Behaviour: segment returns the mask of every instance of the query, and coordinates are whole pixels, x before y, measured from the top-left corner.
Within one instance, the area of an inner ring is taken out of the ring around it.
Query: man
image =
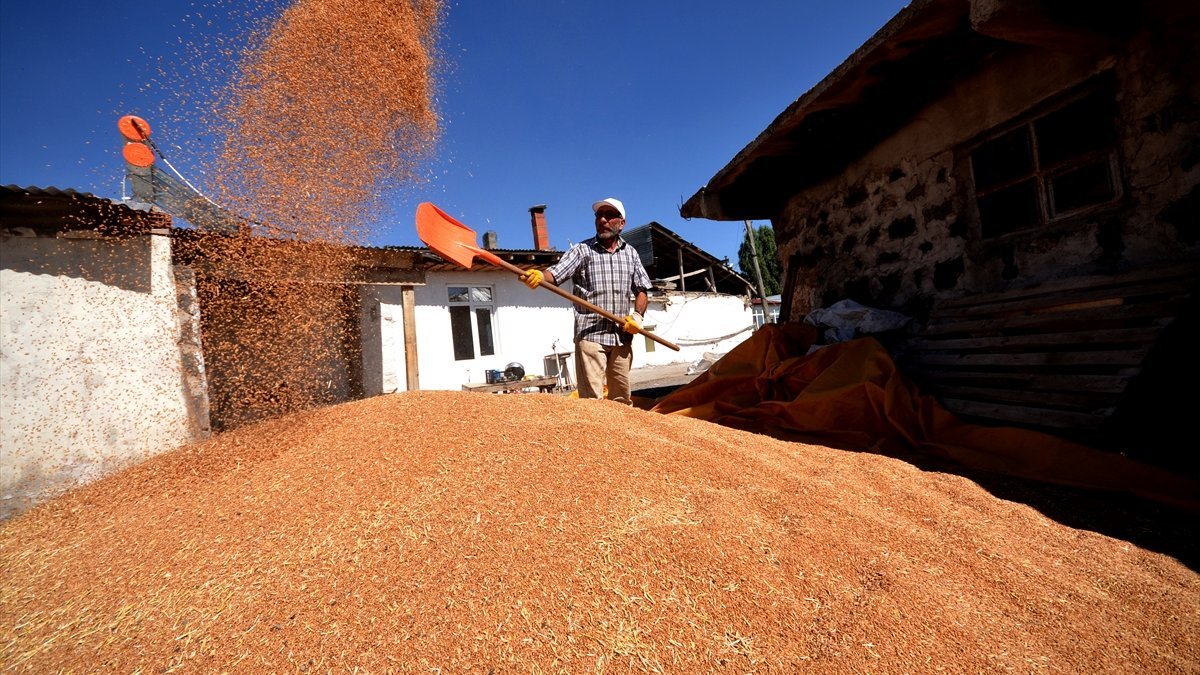
[[[651,288],[651,282],[636,250],[620,236],[625,224],[625,206],[616,198],[607,198],[593,203],[596,236],[571,247],[558,262],[545,271],[531,270],[519,277],[533,290],[544,280],[554,285],[567,278],[572,281],[575,295],[617,316],[625,316],[625,324],[618,324],[580,305],[575,305],[575,363],[579,398],[601,398],[606,380],[610,399],[632,405],[629,373],[632,361],[632,338],[640,328],[648,302],[647,293]]]

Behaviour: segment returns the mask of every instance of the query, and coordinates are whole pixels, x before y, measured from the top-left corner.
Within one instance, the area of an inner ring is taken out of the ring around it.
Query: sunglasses
[[[622,218],[619,213],[620,212],[613,211],[602,211],[594,213],[597,219],[604,219],[610,221],[623,219]]]

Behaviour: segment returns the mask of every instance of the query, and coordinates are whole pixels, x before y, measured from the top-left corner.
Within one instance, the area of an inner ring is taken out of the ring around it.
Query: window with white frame
[[[1121,195],[1116,149],[1115,102],[1110,87],[1085,90],[1066,100],[1055,109],[1032,118],[989,138],[970,152],[970,163],[982,237],[986,239],[1041,226],[1115,202]]]
[[[489,286],[448,286],[448,297],[454,353],[455,360],[468,360],[483,356],[495,355],[493,318],[494,314],[493,288]]]
[[[754,326],[756,330],[764,325],[764,313],[762,305],[756,305],[752,307]],[[779,305],[770,305],[769,310],[771,319],[771,323],[778,323],[779,311]]]

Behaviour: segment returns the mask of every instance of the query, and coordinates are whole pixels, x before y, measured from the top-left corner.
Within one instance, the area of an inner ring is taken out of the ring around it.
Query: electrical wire
[[[223,211],[227,210],[207,196],[188,180],[169,160],[165,154],[149,136],[149,130],[141,127],[139,121],[133,120],[133,124],[144,136],[144,141],[162,161],[175,176],[190,189],[214,207]],[[299,237],[299,232],[280,227],[274,227],[277,231]],[[239,219],[260,227],[266,227],[263,223],[259,221],[238,217]],[[122,184],[124,190],[124,180]]]
[[[143,141],[147,144],[178,179],[184,183],[187,187],[217,208],[221,206],[211,199],[197,188],[189,181],[173,166],[164,153],[150,137],[150,130],[147,128],[143,128],[141,120],[135,118],[129,121],[143,136]]]
[[[704,339],[694,338],[675,338],[675,342],[682,345],[695,346],[705,344],[716,344],[725,340],[731,339],[748,331],[753,331],[754,326],[750,325],[735,332],[727,335],[711,338]]]

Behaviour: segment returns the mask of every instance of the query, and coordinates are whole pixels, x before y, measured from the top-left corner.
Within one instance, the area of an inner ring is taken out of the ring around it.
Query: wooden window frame
[[[965,155],[970,178],[971,200],[980,239],[989,242],[1039,230],[1114,207],[1124,198],[1124,190],[1118,152],[1119,144],[1114,89],[1106,83],[1093,83],[1080,87],[1031,113],[990,130],[967,148]],[[1112,106],[1107,122],[1112,125],[1112,141],[1103,147],[1076,153],[1043,167],[1037,124],[1076,103],[1093,96],[1104,96]],[[977,180],[976,155],[986,145],[1022,129],[1027,133],[1031,165],[1028,170],[980,189]],[[1023,226],[992,226],[998,231],[990,232],[980,205],[981,200],[1030,181],[1034,182],[1035,221]],[[1057,196],[1054,192],[1056,179],[1091,166],[1105,166],[1111,195],[1108,200],[1084,204],[1073,208],[1059,209]]]

